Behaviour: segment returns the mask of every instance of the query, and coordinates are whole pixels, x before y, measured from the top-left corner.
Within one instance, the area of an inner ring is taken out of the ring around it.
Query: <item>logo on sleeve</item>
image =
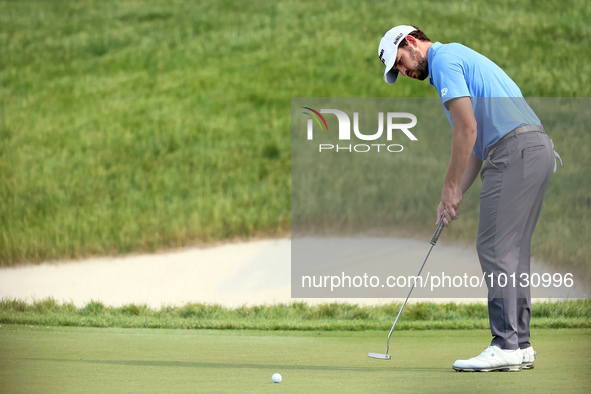
[[[441,97],[445,96],[448,92],[448,89],[447,88],[443,88],[442,90],[441,88]]]

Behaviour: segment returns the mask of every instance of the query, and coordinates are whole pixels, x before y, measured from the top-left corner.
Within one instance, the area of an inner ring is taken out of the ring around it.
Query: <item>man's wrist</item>
[[[459,187],[459,181],[454,181],[446,179],[444,182],[444,188],[453,189],[455,189]]]

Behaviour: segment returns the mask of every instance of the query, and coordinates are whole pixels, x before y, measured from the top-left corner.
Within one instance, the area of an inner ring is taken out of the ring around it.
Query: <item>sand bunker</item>
[[[111,306],[119,306],[130,303],[143,304],[156,308],[167,305],[180,305],[191,302],[216,303],[228,306],[286,303],[292,302],[290,278],[291,272],[291,239],[272,239],[228,244],[205,248],[191,248],[149,255],[96,258],[74,262],[62,262],[0,269],[0,297],[25,300],[29,302],[51,297],[58,301],[70,301],[81,307],[92,300]],[[436,264],[440,266],[452,266],[469,273],[481,273],[475,251],[450,246],[441,241],[434,250],[427,264]],[[407,247],[416,249],[417,256],[424,256],[429,243],[410,240],[397,240]],[[362,304],[381,304],[391,302],[390,298],[357,298],[336,300]],[[576,286],[570,289],[569,297],[589,297],[587,290]],[[532,272],[552,272],[536,262],[532,262]],[[305,299],[311,303],[329,302],[336,299]],[[558,295],[548,290],[542,297],[554,298]],[[419,267],[422,257],[408,264]]]

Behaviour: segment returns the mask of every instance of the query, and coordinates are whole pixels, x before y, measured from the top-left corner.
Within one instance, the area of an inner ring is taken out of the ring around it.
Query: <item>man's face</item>
[[[427,58],[419,51],[410,46],[406,46],[398,49],[396,61],[394,64],[393,69],[398,71],[403,75],[420,80],[426,79],[429,75]]]

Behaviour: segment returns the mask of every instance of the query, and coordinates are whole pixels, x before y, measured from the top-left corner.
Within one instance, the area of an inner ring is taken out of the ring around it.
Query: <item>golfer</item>
[[[457,43],[445,44],[433,42],[419,29],[413,26],[397,26],[388,31],[381,40],[378,50],[378,56],[385,66],[384,81],[392,85],[400,74],[419,80],[428,78],[439,94],[445,112],[453,129],[451,155],[441,193],[441,200],[437,209],[437,223],[442,219],[446,227],[459,216],[459,207],[464,195],[480,172],[482,182],[477,250],[481,266],[488,285],[488,307],[490,326],[493,338],[490,346],[479,355],[470,359],[454,361],[453,368],[459,371],[516,371],[533,368],[536,354],[530,342],[531,301],[529,284],[531,239],[538,219],[545,193],[556,165],[553,144],[536,115],[524,99],[518,86],[500,67],[484,56],[467,47]],[[503,274],[507,278],[516,275],[516,287],[510,282],[501,288]]]

